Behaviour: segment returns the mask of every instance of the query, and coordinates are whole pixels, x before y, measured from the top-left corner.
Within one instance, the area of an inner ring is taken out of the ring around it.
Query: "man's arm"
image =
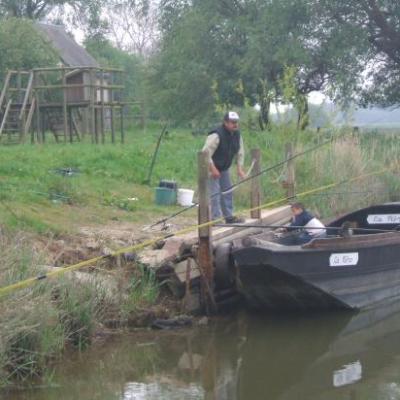
[[[209,135],[208,134],[205,145],[203,147],[203,151],[207,150],[209,154],[209,170],[211,174],[212,177],[216,179],[220,177],[220,172],[215,166],[213,162],[212,157],[218,147],[219,143],[219,137],[217,133],[213,133]]]

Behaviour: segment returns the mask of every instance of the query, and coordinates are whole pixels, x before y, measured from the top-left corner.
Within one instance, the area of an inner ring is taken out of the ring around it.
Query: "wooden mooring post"
[[[261,204],[261,185],[260,174],[251,180],[251,200],[250,198],[251,206],[251,210],[250,214],[251,218],[257,219],[261,219],[261,209],[259,208]],[[260,149],[252,149],[251,154],[254,165],[252,175],[256,175],[260,173],[261,167],[261,153]]]
[[[211,243],[212,237],[211,225],[202,226],[211,220],[210,215],[210,208],[208,188],[208,176],[209,156],[208,151],[200,151],[198,154],[198,191],[199,195],[198,220],[199,227],[198,230],[199,241],[198,256],[198,263],[202,273],[202,289],[203,301],[208,311],[214,309],[215,304],[213,296],[213,281],[214,277],[212,249]]]
[[[286,152],[287,168],[287,177],[286,182],[287,194],[287,198],[293,198],[295,195],[295,171],[294,160],[292,159],[293,155],[293,147],[292,143],[287,143],[285,147]]]

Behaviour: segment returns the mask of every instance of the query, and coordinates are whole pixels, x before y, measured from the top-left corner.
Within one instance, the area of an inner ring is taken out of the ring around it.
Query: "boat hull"
[[[387,240],[387,236],[380,239],[375,235],[374,242],[361,244],[352,238],[344,241],[345,246],[340,247],[334,242],[329,249],[329,238],[323,248],[305,248],[298,246],[281,246],[271,243],[254,243],[233,247],[232,254],[237,272],[237,288],[251,308],[276,310],[287,309],[307,309],[336,308],[359,309],[368,307],[400,296],[400,250],[399,235]]]

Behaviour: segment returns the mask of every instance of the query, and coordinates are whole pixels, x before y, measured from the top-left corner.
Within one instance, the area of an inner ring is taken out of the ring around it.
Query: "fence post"
[[[293,157],[293,147],[292,143],[287,143],[285,147],[286,151],[287,167],[287,178],[286,182],[287,188],[287,198],[291,198],[295,196],[295,173],[294,160],[290,159]]]
[[[251,218],[257,219],[261,219],[261,209],[259,208],[261,204],[261,183],[260,174],[251,180],[251,197],[250,201],[251,205],[251,210],[250,214]],[[253,168],[252,175],[256,175],[260,173],[261,167],[261,153],[260,149],[252,149],[251,152],[252,162],[254,162],[254,166]]]

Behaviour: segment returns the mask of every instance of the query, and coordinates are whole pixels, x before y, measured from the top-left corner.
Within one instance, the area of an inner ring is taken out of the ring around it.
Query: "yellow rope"
[[[180,230],[172,234],[166,234],[129,247],[121,248],[109,255],[105,256],[100,256],[60,269],[53,271],[41,276],[29,278],[25,280],[0,288],[0,298],[19,289],[28,287],[44,279],[50,278],[80,269],[83,267],[92,265],[100,260],[119,255],[128,252],[137,251],[156,243],[158,241],[173,236],[180,236],[200,228],[207,227],[223,220],[222,218],[221,218],[198,225],[194,225]],[[365,174],[343,181],[329,184],[297,194],[296,197],[303,197],[313,193],[332,188],[341,184],[348,183],[375,175],[379,175],[392,169],[388,167],[375,172]],[[240,213],[248,212],[277,205],[277,204],[286,202],[291,199],[287,197],[281,199],[269,202],[253,208],[241,211]]]

